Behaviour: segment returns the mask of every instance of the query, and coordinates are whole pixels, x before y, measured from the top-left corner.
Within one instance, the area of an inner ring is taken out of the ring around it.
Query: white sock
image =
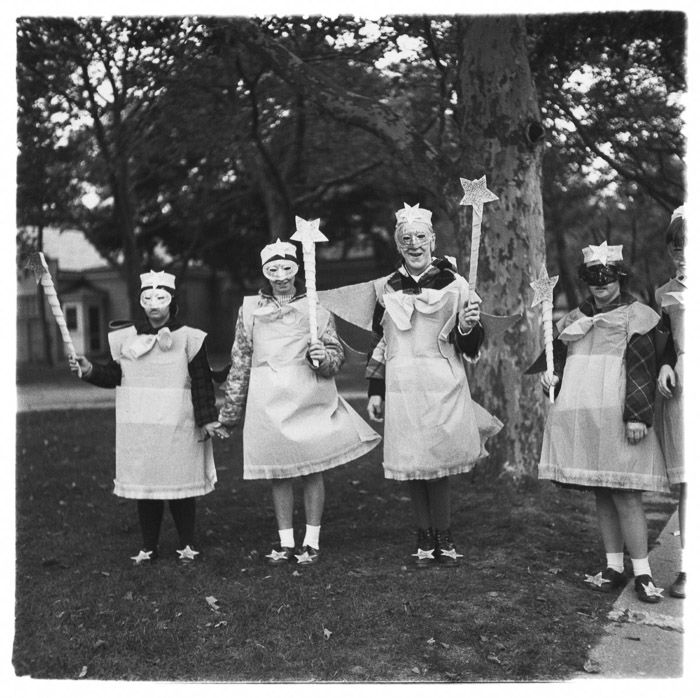
[[[606,553],[607,567],[612,569],[620,573],[624,572],[624,561],[623,563],[624,553],[622,552],[618,552],[614,553]]]
[[[636,577],[645,574],[651,576],[651,572],[649,564],[648,557],[640,559],[636,559],[632,558],[631,560],[633,567],[634,576]]]
[[[309,546],[317,550],[319,549],[320,525],[316,526],[308,524],[306,524],[306,531],[303,543],[303,546]]]
[[[283,547],[294,548],[294,531],[292,527],[288,529],[282,529],[278,530],[280,541],[280,545]]]

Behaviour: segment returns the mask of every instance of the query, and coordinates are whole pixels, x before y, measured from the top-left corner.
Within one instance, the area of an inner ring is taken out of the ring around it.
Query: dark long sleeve
[[[667,335],[667,337],[662,354],[659,359],[659,366],[668,365],[674,369],[677,361],[677,354],[671,326],[670,319],[667,313],[662,313],[662,318],[660,324],[662,332]]]
[[[121,384],[122,376],[121,366],[115,360],[111,360],[105,364],[92,363],[92,369],[89,376],[83,378],[85,381],[98,387],[109,388],[114,388]]]
[[[656,364],[653,335],[653,331],[648,333],[633,335],[628,344],[625,357],[626,363],[626,395],[623,422],[642,422],[649,426],[653,425],[654,412]]]
[[[475,358],[478,354],[485,337],[485,332],[483,327],[479,322],[474,326],[470,332],[466,334],[462,334],[458,329],[458,320],[451,334],[451,340],[457,348],[459,352],[470,358]]]
[[[195,421],[197,425],[201,427],[208,423],[217,421],[218,415],[214,390],[206,348],[205,341],[199,351],[188,365],[188,369],[191,381],[191,390]]]

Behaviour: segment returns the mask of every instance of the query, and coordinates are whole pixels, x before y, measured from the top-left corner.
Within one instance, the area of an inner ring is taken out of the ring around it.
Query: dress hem
[[[549,469],[539,466],[538,479],[551,481],[567,485],[575,485],[583,487],[662,492],[667,493],[669,489],[666,479],[654,476],[648,477],[636,475],[634,481],[630,480],[629,475],[622,472],[619,476],[615,474],[602,474],[597,478],[592,478],[590,473],[580,476],[564,475],[555,469]]]
[[[114,484],[114,494],[119,497],[131,499],[161,499],[165,500],[174,499],[181,499],[205,495],[211,492],[215,489],[216,480],[210,481],[203,485],[178,488],[166,490],[156,487],[150,487],[146,488],[135,486],[129,486],[118,483],[115,479]]]

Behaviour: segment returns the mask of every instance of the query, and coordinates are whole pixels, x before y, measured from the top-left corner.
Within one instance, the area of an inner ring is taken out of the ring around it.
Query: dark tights
[[[145,550],[157,550],[161,524],[164,511],[164,500],[145,499],[137,501],[137,511],[143,539],[143,546]],[[194,548],[193,542],[195,523],[195,497],[181,499],[168,500],[170,510],[178,535],[180,548],[184,548],[187,544]]]
[[[409,493],[413,504],[417,526],[422,529],[430,528],[444,530],[450,528],[450,501],[449,478],[445,477],[433,480],[408,480]]]

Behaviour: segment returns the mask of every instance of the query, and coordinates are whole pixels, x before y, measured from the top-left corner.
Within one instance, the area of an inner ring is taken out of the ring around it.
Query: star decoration
[[[404,202],[404,208],[402,213],[405,223],[411,223],[418,220],[418,221],[422,220],[422,215],[420,211],[420,204],[416,204],[412,206]]]
[[[418,548],[417,553],[411,555],[416,557],[420,560],[425,559],[434,559],[433,552],[434,554],[434,549],[429,550],[425,550]]]
[[[642,587],[647,595],[647,596],[652,597],[656,597],[663,598],[662,591],[663,593],[663,588],[658,588],[651,581],[647,584],[642,584]]]
[[[175,550],[179,555],[179,560],[194,560],[196,556],[200,554],[199,552],[194,550],[187,544],[182,550]]]
[[[151,557],[154,551],[148,551],[140,550],[136,556],[131,557],[135,564],[139,564],[145,561],[151,561]]]
[[[295,554],[295,558],[296,557],[299,564],[309,563],[314,561],[314,556],[310,555],[308,550],[304,550],[303,554]]]
[[[595,576],[585,575],[584,582],[592,585],[598,587],[602,587],[604,583],[608,582],[608,580],[603,579],[602,572],[598,572]]]
[[[460,205],[473,206],[475,212],[481,217],[483,209],[483,202],[497,201],[499,197],[486,188],[486,177],[484,174],[480,179],[470,180],[459,178],[464,191],[464,195],[460,202]]]
[[[530,283],[531,288],[536,292],[531,307],[532,307],[544,301],[552,301],[553,290],[558,280],[558,275],[549,278],[545,265],[543,265],[541,271],[540,276],[534,281]]]
[[[463,555],[458,553],[457,553],[455,549],[447,550],[442,549],[440,550],[441,556],[448,557],[449,557],[455,560],[458,558],[463,557]]]
[[[265,557],[269,558],[273,561],[284,560],[288,559],[285,551],[277,551],[273,549],[270,553],[265,556]]]
[[[609,246],[605,240],[601,245],[590,245],[584,249],[584,263],[588,265],[599,263],[605,266],[610,262],[622,261],[622,245],[617,245]]]
[[[31,270],[34,275],[37,284],[40,282],[43,274],[48,271],[48,267],[42,252],[33,252],[28,256],[25,268]]]
[[[319,230],[320,219],[316,219],[308,221],[295,215],[296,228],[296,232],[292,235],[290,239],[302,242],[302,245],[311,243],[328,241],[328,238]]]
[[[283,242],[278,237],[275,242],[268,245],[265,248],[268,258],[275,256],[279,256],[283,257],[290,254],[293,256],[295,252],[294,246],[287,242]]]

